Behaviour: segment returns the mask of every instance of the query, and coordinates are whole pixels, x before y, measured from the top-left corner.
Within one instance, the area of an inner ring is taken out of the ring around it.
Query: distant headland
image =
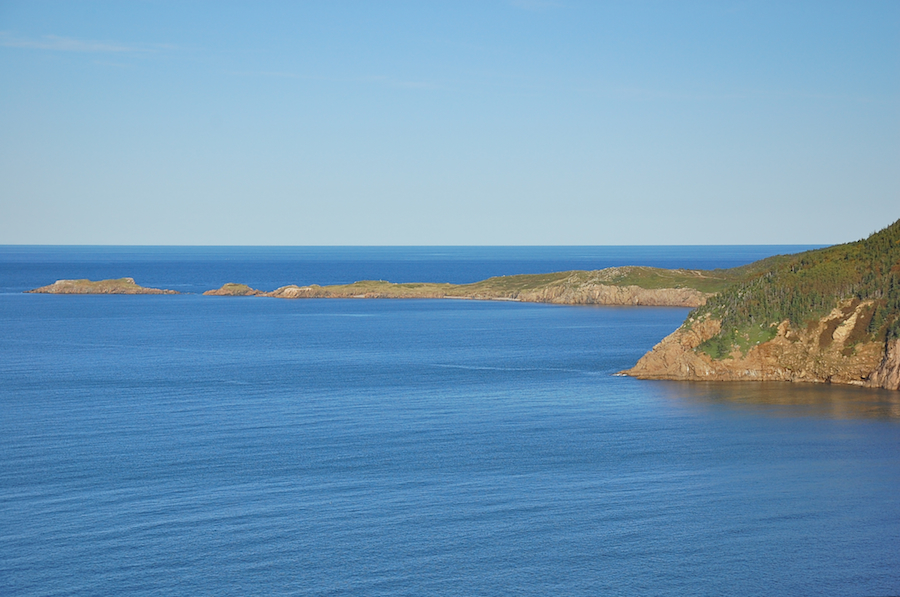
[[[701,305],[716,292],[728,284],[728,278],[721,273],[695,270],[669,270],[645,267],[620,267],[593,271],[572,271],[544,274],[531,274],[495,277],[471,284],[411,283],[398,284],[385,281],[361,281],[350,284],[325,286],[313,285],[302,286],[292,285],[284,286],[270,292],[262,292],[241,284],[227,284],[216,290],[206,291],[203,295],[224,296],[246,296],[255,295],[291,299],[314,298],[449,299],[497,300],[576,305],[627,305],[695,307]]]
[[[395,283],[384,281],[362,281],[340,285],[286,285],[267,293],[236,282],[202,293],[209,296],[257,296],[288,299],[321,298],[370,299],[451,299],[496,300],[573,305],[669,306],[694,308],[685,322],[623,374],[644,379],[693,380],[736,380],[818,382],[900,389],[900,220],[863,240],[792,255],[779,255],[736,268],[710,271],[629,266],[590,271],[573,271],[493,277],[473,284]],[[175,291],[138,286],[131,277],[112,280],[63,280],[27,292],[54,294],[179,294]]]

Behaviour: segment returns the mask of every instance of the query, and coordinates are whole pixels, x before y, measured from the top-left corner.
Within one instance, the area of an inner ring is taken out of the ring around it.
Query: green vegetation
[[[530,292],[563,286],[571,288],[593,284],[602,284],[612,286],[634,286],[651,290],[666,288],[688,288],[708,293],[719,292],[733,281],[729,270],[708,271],[679,269],[673,270],[650,267],[626,266],[590,271],[578,270],[548,274],[523,274],[515,276],[499,276],[471,284],[453,286],[453,293],[468,294],[480,292],[510,295],[525,292]]]
[[[320,287],[316,285],[311,286],[330,295],[344,295],[348,296],[361,295],[381,295],[413,298],[418,296],[427,297],[444,293],[454,286],[449,284],[429,283],[393,283],[382,280],[365,280],[343,285],[331,285]]]
[[[735,279],[730,270],[705,271],[701,270],[671,270],[649,267],[627,266],[591,271],[571,271],[543,274],[534,274],[494,277],[483,281],[457,287],[469,291],[499,292],[508,293],[532,291],[563,285],[574,287],[590,284],[601,284],[619,286],[635,286],[646,289],[681,288],[688,288],[707,293],[719,292]]]
[[[752,347],[772,339],[776,336],[777,328],[773,325],[753,325],[743,328],[733,328],[700,345],[698,349],[715,359],[727,358],[735,348],[744,354]]]
[[[529,274],[495,277],[469,284],[429,283],[393,283],[381,280],[368,280],[355,282],[351,284],[323,286],[312,285],[308,287],[314,296],[387,296],[400,298],[429,297],[471,297],[516,298],[531,293],[576,290],[596,285],[621,286],[635,286],[645,289],[663,289],[678,288],[691,289],[710,294],[720,291],[732,283],[734,276],[728,269],[712,272],[697,270],[670,270],[646,267],[629,266],[590,271],[570,271],[541,274]]]
[[[698,348],[715,358],[725,357],[735,345],[743,351],[753,344],[764,340],[774,324],[787,320],[798,329],[828,314],[841,300],[874,300],[874,310],[864,310],[859,319],[863,322],[853,330],[851,341],[874,340],[900,338],[900,220],[893,224],[863,240],[789,256],[779,256],[727,272],[742,280],[723,290],[690,315],[695,318],[707,314],[722,321],[721,333]]]

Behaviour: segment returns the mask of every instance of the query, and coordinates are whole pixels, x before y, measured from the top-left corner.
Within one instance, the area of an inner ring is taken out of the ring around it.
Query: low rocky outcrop
[[[176,291],[164,289],[142,287],[136,284],[133,278],[112,279],[93,281],[85,279],[69,280],[59,280],[52,284],[25,292],[32,293],[59,294],[126,294],[133,295],[142,294],[146,295],[167,294],[180,294]]]
[[[367,282],[346,285],[324,286],[315,285],[301,286],[293,285],[283,286],[265,295],[271,297],[289,299],[316,298],[343,298],[376,299],[418,298],[423,299],[446,298],[448,290],[453,285],[447,284],[394,284],[386,282]]]
[[[689,320],[658,344],[633,367],[621,373],[643,379],[689,380],[694,381],[732,381],[741,380],[834,383],[883,388],[897,390],[900,385],[900,348],[897,341],[887,343],[868,340],[854,341],[854,332],[865,309],[871,308],[871,302],[848,301],[841,304],[826,316],[803,329],[794,329],[786,320],[778,325],[774,338],[756,345],[743,352],[736,347],[728,357],[716,360],[699,348],[702,344],[720,333],[720,321],[707,316]]]
[[[425,299],[444,298],[482,300],[497,300],[576,305],[615,305],[695,307],[703,304],[710,294],[687,288],[670,288],[648,289],[632,285],[626,286],[587,284],[575,287],[560,285],[531,290],[513,290],[509,291],[444,284],[393,284],[382,282],[378,283],[360,283],[343,286],[284,286],[264,295],[279,298],[293,299],[308,298],[418,298]]]
[[[232,283],[227,283],[218,289],[205,291],[202,295],[209,296],[256,296],[265,294],[264,292],[250,287],[244,284]]]

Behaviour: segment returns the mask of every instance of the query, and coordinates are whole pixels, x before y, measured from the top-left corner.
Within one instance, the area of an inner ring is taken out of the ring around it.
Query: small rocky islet
[[[785,381],[842,384],[900,390],[900,220],[863,240],[792,255],[778,255],[745,266],[724,270],[673,270],[632,266],[595,270],[493,277],[473,284],[395,283],[384,281],[363,281],[341,285],[287,285],[267,293],[236,282],[202,293],[209,296],[257,296],[288,299],[318,298],[389,299],[450,299],[497,300],[576,305],[676,306],[694,308],[684,323],[622,374],[639,378],[691,381]],[[62,280],[27,292],[54,294],[179,294],[175,291],[138,286],[131,277],[112,280]]]
[[[180,294],[173,290],[143,287],[137,284],[133,278],[124,278],[93,281],[87,279],[59,280],[49,285],[27,291],[27,293],[48,294],[116,294],[141,295]]]

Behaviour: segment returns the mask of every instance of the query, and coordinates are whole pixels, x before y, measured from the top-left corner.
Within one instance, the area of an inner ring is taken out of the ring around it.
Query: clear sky
[[[399,245],[526,245],[834,243],[858,239],[900,218],[900,2],[577,2],[569,0],[378,2],[0,2],[0,244]]]

